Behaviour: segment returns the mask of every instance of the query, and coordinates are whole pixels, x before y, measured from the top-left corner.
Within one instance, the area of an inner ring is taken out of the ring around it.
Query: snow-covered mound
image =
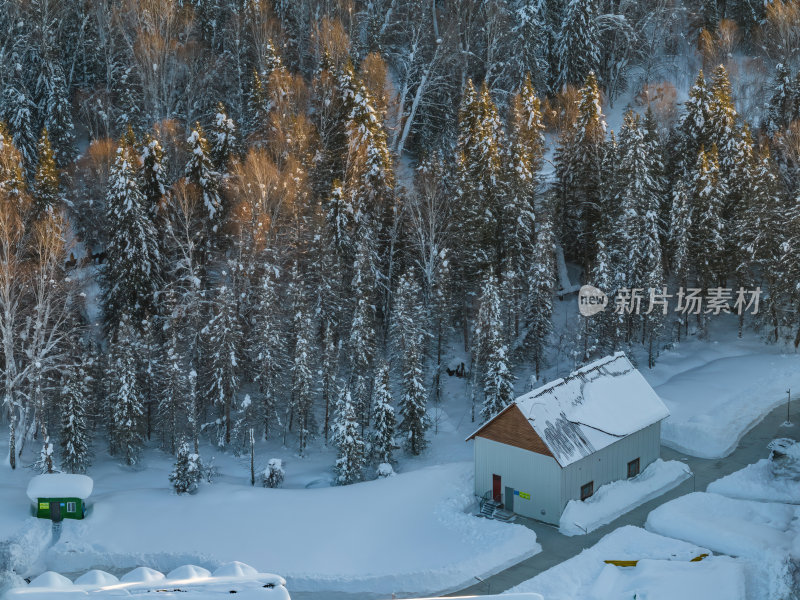
[[[260,573],[252,567],[243,563],[231,563],[219,569],[220,575],[211,575],[207,569],[193,565],[182,565],[165,577],[162,573],[147,567],[138,567],[119,579],[102,571],[93,570],[79,577],[74,584],[70,579],[51,571],[42,574],[26,586],[17,587],[7,591],[1,600],[77,600],[83,598],[92,598],[98,600],[151,597],[155,599],[212,600],[236,594],[238,600],[290,600],[283,577],[268,573]]]
[[[604,600],[620,598],[645,598],[649,600],[707,600],[712,597],[728,600],[745,600],[746,594],[744,566],[739,562],[727,557],[711,557],[699,562],[687,562],[646,559],[639,561],[635,567],[619,567],[607,564],[595,582],[587,599],[592,600]]]
[[[95,569],[87,572],[77,578],[74,583],[79,586],[96,587],[103,587],[118,584],[120,580],[115,576],[104,571]]]
[[[677,461],[665,461],[658,459],[635,478],[616,481],[602,486],[589,498],[584,501],[572,500],[568,503],[560,519],[560,531],[566,535],[582,535],[610,522],[629,511],[673,488],[692,475],[687,465]]]
[[[791,478],[775,477],[770,459],[763,459],[757,462],[717,480],[708,485],[707,491],[735,498],[796,504],[800,504],[800,481]]]
[[[35,578],[31,583],[31,587],[36,588],[38,587],[43,588],[64,589],[73,588],[73,582],[69,579],[55,572],[48,571]]]
[[[211,577],[211,572],[204,568],[194,565],[184,565],[171,571],[167,576],[168,579],[173,580],[198,579]]]
[[[512,588],[509,592],[533,592],[541,594],[546,600],[595,600],[591,595],[594,587],[606,567],[605,560],[635,560],[658,559],[687,562],[708,550],[690,543],[660,536],[633,526],[624,526],[606,535],[598,543],[575,556]],[[633,594],[626,596],[608,596],[603,598],[634,598]],[[718,598],[713,595],[707,598]],[[681,596],[674,597],[683,600]]]
[[[702,545],[716,552],[740,558],[746,563],[748,572],[748,600],[767,600],[789,597],[788,590],[795,584],[786,557],[790,555],[800,556],[800,507],[787,504],[728,498],[714,493],[697,492],[677,498],[657,508],[649,514],[646,524],[647,529],[663,535]]]
[[[221,566],[214,571],[214,577],[252,577],[258,573],[258,571],[252,567],[246,564],[236,561],[234,561]]]
[[[797,354],[778,354],[773,347],[765,347],[759,342],[732,342],[728,344],[709,344],[693,340],[678,345],[676,350],[663,353],[655,367],[643,373],[670,411],[670,415],[662,424],[662,443],[687,454],[703,458],[722,458],[735,450],[740,439],[767,414],[777,406],[786,402],[786,388],[800,388],[800,359]]]
[[[138,567],[127,573],[120,578],[120,582],[125,583],[150,583],[160,581],[165,579],[165,575],[159,571],[146,567]]]
[[[36,476],[30,480],[27,490],[27,496],[34,503],[40,498],[73,498],[86,499],[91,495],[93,488],[93,480],[86,475],[62,473],[51,473]]]

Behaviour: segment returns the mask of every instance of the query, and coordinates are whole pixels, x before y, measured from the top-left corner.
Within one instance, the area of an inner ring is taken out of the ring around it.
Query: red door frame
[[[502,500],[502,493],[501,476],[494,473],[492,477],[493,479],[492,496],[494,501],[501,502]]]

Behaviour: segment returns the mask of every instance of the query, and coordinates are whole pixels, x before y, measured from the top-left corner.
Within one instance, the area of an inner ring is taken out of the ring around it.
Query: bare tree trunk
[[[197,375],[196,371],[192,368],[189,374],[189,382],[190,386],[189,393],[189,403],[190,425],[190,429],[193,441],[194,453],[199,455],[199,434],[197,424],[198,417],[197,412],[196,389],[196,383]]]
[[[9,462],[12,469],[16,469],[16,412],[12,404],[11,414],[9,424],[9,431],[10,435],[9,440]]]
[[[231,441],[231,403],[232,401],[230,397],[227,397],[225,403],[224,408],[225,430],[225,438],[224,436],[225,445],[228,446]]]
[[[254,486],[255,482],[254,456],[254,431],[252,428],[249,430],[250,452],[250,462],[251,482],[251,486]]]

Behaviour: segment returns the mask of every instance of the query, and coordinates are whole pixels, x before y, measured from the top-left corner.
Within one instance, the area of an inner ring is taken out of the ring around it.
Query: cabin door
[[[502,490],[501,480],[501,476],[493,473],[492,479],[493,477],[492,497],[494,501],[498,502],[502,502],[502,495],[501,488]]]
[[[51,500],[50,505],[50,517],[53,522],[59,522],[62,520],[61,507],[61,502],[52,502]]]

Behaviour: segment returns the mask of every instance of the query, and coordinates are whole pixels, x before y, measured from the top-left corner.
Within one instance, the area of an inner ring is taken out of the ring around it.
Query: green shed
[[[33,504],[35,516],[56,521],[66,518],[77,519],[83,519],[86,513],[87,500],[93,490],[93,480],[86,475],[74,474],[55,473],[39,475],[33,478],[28,485],[27,495]]]

